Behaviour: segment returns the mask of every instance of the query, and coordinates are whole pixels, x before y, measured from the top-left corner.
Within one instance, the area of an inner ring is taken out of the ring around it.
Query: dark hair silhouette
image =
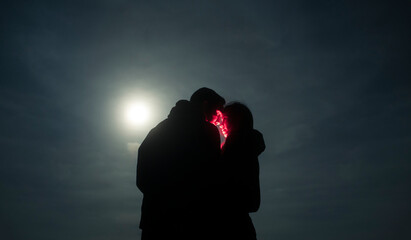
[[[214,107],[221,110],[221,108],[225,103],[225,99],[223,98],[219,95],[213,90],[205,87],[199,89],[193,93],[189,101],[195,104],[203,104],[201,103],[206,102],[212,107]]]
[[[228,119],[228,123],[233,131],[242,131],[249,130],[253,129],[253,117],[251,112],[247,106],[241,103],[237,102],[230,102],[232,103],[227,104],[224,109],[224,114]]]

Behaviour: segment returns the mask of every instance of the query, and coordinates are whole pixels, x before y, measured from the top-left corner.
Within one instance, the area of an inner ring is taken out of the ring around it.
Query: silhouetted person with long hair
[[[207,88],[201,88],[191,96],[190,101],[184,100],[178,101],[166,119],[153,128],[142,143],[139,149],[138,155],[136,184],[143,194],[140,227],[142,231],[142,240],[191,239],[212,239],[207,236],[209,223],[212,219],[212,213],[215,209],[213,203],[213,197],[211,193],[216,186],[215,171],[221,155],[219,133],[216,127],[209,122],[213,119],[217,109],[222,110],[225,100],[214,91]]]
[[[222,150],[222,160],[221,167],[223,172],[222,189],[222,198],[223,208],[220,215],[220,239],[237,240],[256,240],[256,232],[249,213],[259,210],[260,202],[259,166],[258,157],[265,149],[265,145],[263,137],[261,133],[253,128],[253,117],[250,110],[243,104],[236,102],[225,106],[224,111],[225,120],[224,124],[227,129],[228,135]]]

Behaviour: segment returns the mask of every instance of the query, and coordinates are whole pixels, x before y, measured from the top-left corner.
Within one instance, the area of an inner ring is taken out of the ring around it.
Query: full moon
[[[125,111],[125,120],[127,124],[134,127],[137,126],[141,125],[147,122],[149,115],[149,111],[147,105],[141,102],[136,102],[134,103],[130,103],[126,106]]]

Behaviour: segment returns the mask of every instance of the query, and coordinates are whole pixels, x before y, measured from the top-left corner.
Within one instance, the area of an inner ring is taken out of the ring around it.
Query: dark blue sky
[[[3,1],[0,6],[0,115],[0,239],[140,239],[138,226],[142,194],[135,187],[136,147],[150,129],[163,119],[177,100],[186,99],[199,87],[207,86],[214,89],[229,101],[238,100],[247,104],[254,114],[255,125],[265,136],[267,148],[260,158],[261,172],[262,204],[260,210],[252,215],[260,240],[333,239],[410,239],[411,162],[411,59],[411,5],[409,1],[190,1]],[[139,129],[126,129],[120,120],[122,102],[131,97],[144,98],[151,106],[152,116],[150,122]]]

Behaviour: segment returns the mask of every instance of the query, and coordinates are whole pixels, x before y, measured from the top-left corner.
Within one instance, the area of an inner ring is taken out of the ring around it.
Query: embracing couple
[[[262,134],[253,128],[253,118],[249,109],[243,104],[237,102],[225,105],[225,99],[209,88],[201,88],[191,95],[190,100],[179,100],[171,110],[167,118],[151,130],[139,148],[137,167],[137,185],[143,194],[140,227],[142,231],[142,240],[175,239],[192,240],[201,239],[224,239],[249,240],[256,239],[256,233],[249,214],[258,210],[260,203],[260,192],[258,155],[264,151],[265,146]],[[220,140],[226,136],[225,145],[220,144]]]

